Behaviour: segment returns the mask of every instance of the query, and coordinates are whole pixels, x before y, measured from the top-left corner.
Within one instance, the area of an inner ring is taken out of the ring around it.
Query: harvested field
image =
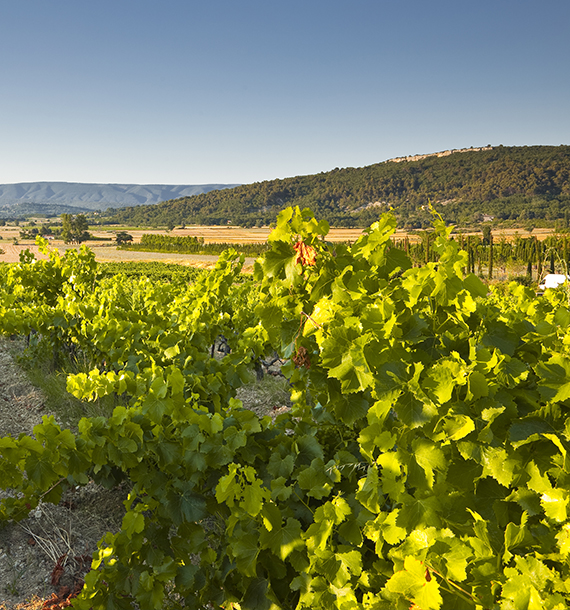
[[[184,229],[175,229],[171,232],[164,230],[140,229],[128,231],[133,237],[133,242],[139,242],[144,233],[178,236],[191,236],[203,238],[206,243],[262,243],[266,241],[270,231],[269,227],[247,229],[229,226],[191,226]],[[85,244],[94,250],[97,262],[109,262],[132,261],[150,262],[154,261],[187,265],[203,268],[213,268],[218,257],[214,255],[206,255],[118,251],[111,241],[89,241]],[[0,233],[0,247],[6,252],[0,256],[0,261],[9,262],[18,262],[20,250],[28,249],[35,254],[37,258],[43,258],[32,240],[23,240],[17,245],[13,244],[13,238],[18,236],[20,232],[12,228],[1,228]],[[535,229],[531,232],[522,229],[500,229],[491,231],[495,240],[505,239],[510,242],[517,236],[525,238],[533,236],[542,241],[555,232],[551,229]],[[361,229],[332,228],[327,239],[333,242],[354,241],[363,233]],[[117,228],[95,229],[90,232],[96,237],[102,239],[114,238]],[[416,233],[411,233],[398,229],[393,237],[397,240],[404,240],[407,236],[411,243],[419,242],[420,236]],[[62,251],[74,246],[66,245],[60,240],[52,240],[51,245]],[[246,270],[252,267],[254,258],[246,258]],[[465,231],[463,235],[481,235],[480,231]]]
[[[181,254],[127,251],[117,250],[115,246],[103,245],[99,242],[86,242],[86,245],[94,251],[97,262],[153,262],[153,261],[178,264],[201,268],[214,268],[218,255]],[[31,242],[26,242],[16,245],[9,243],[0,244],[5,253],[0,256],[0,262],[19,262],[20,251],[28,249],[39,259],[47,259],[45,255],[40,254],[37,246]],[[76,248],[79,246],[69,246],[60,241],[55,241],[50,244],[61,252],[71,248]],[[252,269],[254,258],[246,258],[244,270]]]

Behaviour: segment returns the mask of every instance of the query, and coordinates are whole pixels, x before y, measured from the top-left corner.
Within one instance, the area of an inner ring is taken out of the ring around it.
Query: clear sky
[[[362,167],[394,157],[472,146],[497,145],[570,144],[570,0],[388,0],[97,0],[0,0],[0,183],[46,181],[163,184],[241,183],[326,171],[339,167]]]

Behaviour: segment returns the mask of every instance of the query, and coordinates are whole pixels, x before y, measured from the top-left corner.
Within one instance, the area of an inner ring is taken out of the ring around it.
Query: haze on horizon
[[[570,144],[570,80],[567,75],[570,61],[570,2],[561,0],[461,3],[448,1],[395,3],[375,0],[291,1],[287,3],[177,0],[81,3],[68,0],[3,3],[0,25],[1,82],[0,111],[0,184],[45,181],[136,184],[171,184],[245,183],[371,164],[395,157],[488,145]]]

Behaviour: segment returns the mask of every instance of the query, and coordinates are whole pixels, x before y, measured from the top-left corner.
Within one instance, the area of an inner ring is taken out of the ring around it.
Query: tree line
[[[139,243],[133,244],[125,244],[120,246],[121,249],[128,250],[152,252],[166,252],[186,254],[206,254],[217,255],[230,248],[249,256],[257,256],[268,250],[268,243],[204,243],[204,239],[192,236],[171,236],[156,234],[143,234]]]

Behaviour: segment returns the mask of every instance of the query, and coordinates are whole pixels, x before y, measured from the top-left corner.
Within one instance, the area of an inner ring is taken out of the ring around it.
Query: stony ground
[[[98,541],[109,530],[116,530],[120,526],[123,509],[122,501],[127,493],[123,488],[109,491],[90,484],[65,495],[60,505],[41,504],[23,522],[0,525],[0,610],[50,608],[42,600],[48,600],[55,595],[60,601],[82,583],[82,578],[89,566]],[[8,340],[0,338],[0,437],[8,435],[17,436],[21,433],[32,434],[34,425],[41,422],[42,415],[46,414],[43,395],[30,384],[24,373],[17,365],[11,355],[16,346]],[[0,490],[0,498],[7,493]]]

